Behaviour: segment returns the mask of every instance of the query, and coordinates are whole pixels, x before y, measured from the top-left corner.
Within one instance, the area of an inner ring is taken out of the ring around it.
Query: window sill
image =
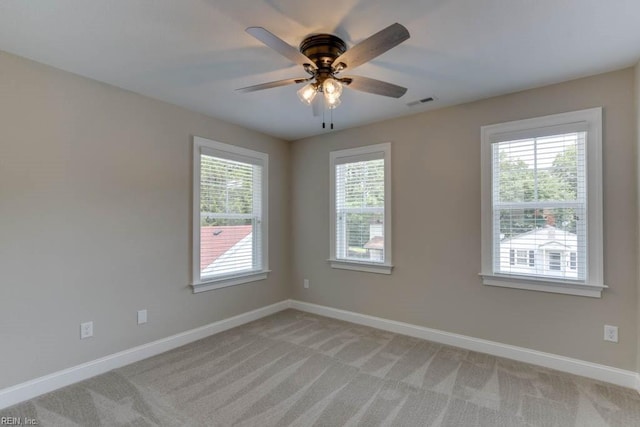
[[[371,273],[384,274],[390,275],[394,265],[387,264],[377,263],[362,262],[349,260],[345,260],[329,259],[330,264],[332,268],[367,272]]]
[[[257,281],[266,279],[270,270],[263,270],[261,271],[255,271],[238,275],[229,276],[202,281],[194,283],[191,286],[194,293],[198,293],[222,288]]]
[[[490,274],[481,274],[484,285],[528,290],[546,292],[597,298],[601,298],[601,293],[608,286],[598,285],[583,284],[569,281],[555,280],[543,278],[529,278]]]

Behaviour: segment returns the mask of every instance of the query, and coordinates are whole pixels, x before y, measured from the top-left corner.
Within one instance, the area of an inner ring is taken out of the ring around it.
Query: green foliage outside
[[[545,208],[544,202],[576,201],[578,192],[577,183],[577,152],[575,144],[557,155],[553,161],[551,168],[534,170],[521,159],[509,159],[504,151],[499,153],[499,169],[500,189],[499,198],[501,202],[541,202],[538,209],[502,210],[500,214],[500,221],[501,233],[506,238],[539,228],[550,222],[557,228],[576,233],[577,211],[572,208]]]

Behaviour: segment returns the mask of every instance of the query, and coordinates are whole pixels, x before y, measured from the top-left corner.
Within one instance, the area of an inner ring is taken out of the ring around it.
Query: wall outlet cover
[[[80,338],[83,339],[88,338],[93,336],[93,323],[94,322],[90,321],[88,322],[84,322],[80,324]]]
[[[606,325],[604,327],[604,340],[606,341],[618,343],[618,326]]]

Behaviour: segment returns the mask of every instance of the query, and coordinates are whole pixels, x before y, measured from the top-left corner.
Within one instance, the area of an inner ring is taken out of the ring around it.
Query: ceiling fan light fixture
[[[326,93],[324,95],[325,99],[325,103],[328,108],[330,109],[334,109],[338,107],[341,103],[340,97],[338,96],[333,96]]]
[[[339,81],[333,78],[328,78],[324,80],[322,85],[325,96],[330,96],[335,98],[339,98],[342,92],[343,86]]]
[[[308,105],[310,105],[315,97],[317,93],[317,88],[313,83],[309,83],[297,91],[297,95],[302,102]]]
[[[326,105],[329,109],[333,109],[338,107],[341,103],[340,97],[342,93],[343,86],[341,82],[333,78],[328,78],[322,82],[322,91],[324,95]]]

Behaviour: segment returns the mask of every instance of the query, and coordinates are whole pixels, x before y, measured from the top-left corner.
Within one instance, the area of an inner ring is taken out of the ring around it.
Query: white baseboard
[[[261,318],[288,308],[292,308],[303,311],[427,340],[524,362],[595,379],[634,389],[640,393],[640,374],[608,366],[529,349],[471,337],[372,316],[294,300],[286,300],[274,304],[142,345],[0,390],[0,409],[2,409],[60,388],[173,349]]]
[[[290,300],[290,307],[298,310],[333,318],[392,332],[466,349],[480,352],[536,365],[594,379],[633,389],[640,391],[640,374],[635,372],[558,355],[467,336],[396,321],[295,300]]]
[[[44,376],[0,390],[0,409],[2,409],[60,388],[138,361],[150,357],[215,334],[261,318],[283,310],[289,307],[290,301],[286,300],[280,302],[187,331],[126,350]]]

